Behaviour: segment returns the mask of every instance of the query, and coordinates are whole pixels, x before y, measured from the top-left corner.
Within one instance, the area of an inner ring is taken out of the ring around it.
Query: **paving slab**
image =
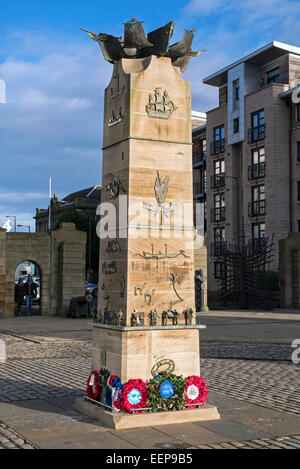
[[[112,433],[117,436],[137,447],[141,449],[156,449],[180,447],[184,447],[187,443],[169,434],[162,432],[157,428],[153,428],[149,427],[149,428],[126,430],[113,431]]]
[[[266,438],[272,436],[270,434],[251,426],[250,424],[246,425],[242,423],[229,419],[223,419],[219,421],[205,422],[201,422],[197,423],[200,427],[220,435],[226,436],[226,441],[234,440],[239,441],[257,439],[261,439]]]
[[[195,423],[191,424],[165,425],[154,428],[172,437],[183,441],[188,444],[197,446],[202,445],[209,443],[219,443],[228,441],[227,437],[210,431],[200,427],[200,422],[199,425]]]
[[[38,439],[34,443],[41,449],[115,449],[124,449],[133,450],[138,448],[137,446],[109,432],[94,432],[96,433],[80,434],[71,434],[65,437]]]

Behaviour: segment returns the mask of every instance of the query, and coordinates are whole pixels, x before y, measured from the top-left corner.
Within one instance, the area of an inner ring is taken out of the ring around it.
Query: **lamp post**
[[[21,227],[28,228],[29,234],[31,232],[31,228],[30,225],[24,225],[18,224],[17,227]]]
[[[17,226],[16,217],[16,216],[6,216],[6,218],[14,218],[14,232],[18,231],[16,229]]]

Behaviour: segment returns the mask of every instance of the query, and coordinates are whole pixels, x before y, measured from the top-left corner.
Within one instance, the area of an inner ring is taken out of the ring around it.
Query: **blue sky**
[[[84,27],[95,32],[106,32],[120,36],[123,32],[123,23],[133,16],[145,22],[144,27],[147,32],[165,24],[171,20],[175,21],[174,43],[179,40],[185,29],[196,29],[194,48],[204,48],[209,50],[192,61],[184,78],[192,82],[192,105],[194,110],[206,111],[217,105],[217,90],[202,84],[202,78],[273,40],[277,40],[300,46],[300,2],[288,0],[250,0],[226,2],[222,0],[159,0],[145,2],[116,0],[110,3],[99,0],[10,0],[1,2],[0,19],[0,79],[5,80],[7,88],[7,104],[0,104],[0,226],[5,219],[5,215],[16,215],[18,224],[34,225],[33,216],[37,207],[46,207],[48,202],[48,177],[53,177],[53,191],[58,193],[59,198],[79,189],[101,183],[101,155],[103,94],[110,77],[112,67],[104,61],[99,48],[79,28]]]

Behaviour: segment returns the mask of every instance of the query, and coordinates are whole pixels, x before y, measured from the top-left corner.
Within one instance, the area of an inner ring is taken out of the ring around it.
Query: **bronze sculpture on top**
[[[153,55],[161,57],[170,57],[173,65],[180,68],[182,72],[186,71],[191,58],[198,55],[206,49],[194,51],[191,48],[194,37],[195,30],[186,30],[182,39],[178,42],[170,46],[170,41],[173,35],[174,25],[173,21],[158,29],[149,33],[147,37],[144,31],[143,25],[141,21],[136,21],[136,18],[132,18],[131,21],[125,23],[124,37],[117,37],[103,33],[96,34],[82,28],[81,29],[87,32],[92,39],[99,43],[105,60],[113,64],[123,58],[141,58]]]

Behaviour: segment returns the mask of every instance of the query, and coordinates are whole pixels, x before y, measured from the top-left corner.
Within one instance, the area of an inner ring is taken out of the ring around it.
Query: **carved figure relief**
[[[134,289],[134,295],[137,296],[141,296],[143,295],[143,291],[146,285],[146,283],[142,284],[144,285],[136,285]]]
[[[171,282],[171,284],[176,295],[182,303],[184,301],[180,296],[177,291],[176,286],[176,284],[180,284],[180,282],[178,276],[175,274],[171,274],[169,278],[169,279]]]
[[[152,298],[155,292],[154,288],[152,291],[152,292],[149,290],[146,291],[144,295],[144,300],[146,304],[151,305],[152,303]]]
[[[189,309],[184,311],[183,314],[184,312],[185,321],[185,325],[192,325],[192,322],[194,313],[192,308]]]
[[[127,193],[126,192],[119,178],[117,177],[115,177],[111,183],[106,187],[106,191],[110,192],[111,196],[111,199],[114,199],[118,197],[120,193],[121,189],[123,193]]]
[[[154,93],[154,95],[150,94],[149,97],[149,101],[146,107],[146,111],[149,117],[156,118],[165,119],[169,119],[174,111],[178,108],[171,100],[166,90],[165,90],[163,94],[161,92],[161,87],[156,87]]]
[[[118,114],[115,114],[114,110],[112,110],[112,114],[110,118],[109,117],[108,127],[111,127],[123,121],[124,115],[122,114],[122,110],[120,107]]]
[[[122,275],[122,277],[120,281],[120,297],[124,297],[126,286],[126,281],[124,275]]]
[[[157,176],[154,187],[155,195],[158,204],[148,204],[144,202],[143,206],[147,210],[154,212],[156,216],[161,208],[162,213],[162,217],[167,217],[169,213],[176,211],[179,208],[177,204],[170,203],[169,207],[165,207],[165,203],[168,191],[169,179],[168,175],[163,181],[160,177],[159,171],[157,171]]]
[[[164,259],[168,258],[171,259],[179,257],[181,255],[185,258],[189,258],[191,257],[186,255],[184,250],[181,250],[177,253],[172,253],[168,254],[168,251],[167,244],[165,244],[165,251],[164,255],[161,251],[158,251],[158,253],[154,253],[154,246],[152,243],[152,253],[147,252],[143,251],[142,253],[135,254],[135,256],[138,256],[147,260],[150,259],[155,259],[159,260],[160,259]]]
[[[114,252],[121,251],[121,248],[119,242],[117,238],[111,239],[113,240],[108,241],[108,246],[107,244],[106,252],[110,252],[108,253]]]
[[[117,272],[117,269],[115,261],[111,261],[113,262],[104,262],[102,265],[102,271],[105,275],[109,275],[114,274]]]

